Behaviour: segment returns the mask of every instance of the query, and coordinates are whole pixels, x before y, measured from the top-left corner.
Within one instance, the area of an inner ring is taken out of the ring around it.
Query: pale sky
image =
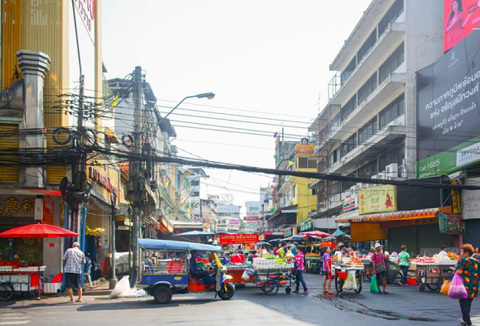
[[[169,116],[178,136],[172,143],[180,149],[178,156],[221,162],[270,168],[275,168],[273,134],[284,129],[290,140],[308,136],[308,126],[328,101],[328,84],[335,73],[329,71],[329,66],[369,5],[371,0],[302,0],[298,1],[272,0],[241,1],[219,0],[103,0],[103,59],[108,70],[106,78],[121,78],[134,70],[135,66],[141,66],[158,100],[157,104],[164,115],[186,96],[207,92],[215,92],[215,99],[188,99]],[[244,201],[259,201],[259,186],[267,187],[274,177],[240,172],[207,169],[210,194],[232,193],[235,199],[233,204],[244,206]],[[217,131],[226,128],[230,133]]]

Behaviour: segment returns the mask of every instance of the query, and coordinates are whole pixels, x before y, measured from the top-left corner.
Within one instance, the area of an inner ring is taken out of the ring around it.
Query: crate
[[[418,283],[416,279],[417,278],[408,278],[407,280],[407,284],[410,285],[418,285]]]
[[[42,286],[44,286],[44,293],[47,294],[56,294],[61,288],[62,284],[60,283],[46,283]]]
[[[170,274],[179,273],[183,273],[184,271],[184,266],[183,262],[172,261],[168,261],[167,266],[167,272]]]
[[[346,279],[347,277],[347,272],[345,271],[339,271],[338,274],[338,279]]]

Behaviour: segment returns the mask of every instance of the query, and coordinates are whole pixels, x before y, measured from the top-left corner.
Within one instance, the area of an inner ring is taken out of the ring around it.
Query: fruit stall
[[[432,257],[417,257],[412,263],[412,267],[414,267],[416,271],[416,275],[417,283],[420,285],[419,290],[424,293],[426,287],[432,291],[440,291],[444,278],[453,271],[458,259],[458,255],[453,252],[448,252],[447,256],[435,255]]]
[[[357,293],[360,293],[362,289],[362,285],[364,274],[364,265],[358,257],[355,256],[351,257],[344,257],[340,260],[332,261],[332,267],[334,271],[334,279],[336,292],[339,293],[345,290],[353,290]]]

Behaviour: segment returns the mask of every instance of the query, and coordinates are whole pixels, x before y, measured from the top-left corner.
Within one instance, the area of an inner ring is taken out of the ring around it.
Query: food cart
[[[319,253],[308,253],[306,254],[305,255],[305,264],[306,272],[313,273],[319,273],[323,265],[322,258]]]
[[[266,294],[271,295],[275,295],[281,286],[286,286],[285,291],[288,295],[292,292],[291,288],[292,272],[294,266],[293,262],[279,260],[278,258],[274,259],[260,258],[254,258],[253,263],[255,281],[255,285],[261,289]]]
[[[360,260],[356,257],[348,258],[350,257],[345,257],[341,259],[343,260],[332,261],[332,268],[336,293],[340,293],[344,290],[353,290],[357,293],[360,293],[362,289],[362,285],[364,274],[364,266]]]
[[[450,274],[457,263],[457,259],[453,260],[449,257],[441,258],[437,257],[433,258],[429,257],[419,257],[414,260],[412,264],[415,268],[416,272],[416,276],[417,282],[420,286],[419,288],[420,292],[424,292],[426,287],[432,291],[439,291],[443,283],[444,278]]]
[[[4,301],[9,300],[13,297],[14,294],[25,294],[32,298],[39,289],[39,271],[42,272],[45,270],[46,266],[33,266],[29,267],[11,266],[0,266],[0,300]]]

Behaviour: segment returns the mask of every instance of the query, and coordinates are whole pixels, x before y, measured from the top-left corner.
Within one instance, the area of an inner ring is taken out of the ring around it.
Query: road
[[[286,294],[282,288],[275,296],[267,296],[257,288],[248,287],[244,288],[238,287],[234,297],[228,301],[213,298],[213,294],[194,294],[174,296],[172,302],[166,305],[156,305],[151,297],[137,298],[125,298],[109,300],[101,296],[85,296],[84,303],[68,303],[68,297],[61,295],[46,297],[39,301],[32,299],[19,299],[9,302],[0,302],[0,325],[15,325],[34,324],[39,326],[76,325],[151,325],[228,325],[328,325],[351,323],[359,326],[376,324],[377,325],[458,325],[461,318],[458,301],[428,290],[420,293],[417,286],[406,287],[388,286],[389,294],[373,294],[368,291],[369,284],[364,282],[364,290],[359,294],[347,290],[339,295],[326,295],[321,293],[321,275],[306,274],[306,279],[310,294]],[[472,306],[473,323],[480,326],[480,299],[475,299]]]

